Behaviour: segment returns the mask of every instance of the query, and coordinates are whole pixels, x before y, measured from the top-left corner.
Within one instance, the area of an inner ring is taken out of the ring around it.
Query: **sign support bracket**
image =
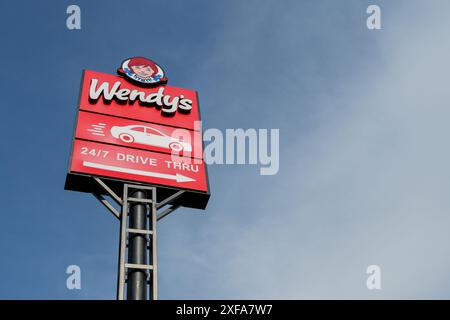
[[[94,197],[96,197],[111,213],[119,220],[121,215],[120,212],[115,209],[108,201],[108,200],[104,198],[101,194],[97,193],[93,193]]]
[[[122,199],[111,189],[99,178],[97,177],[93,177],[96,183],[101,186],[104,191],[108,194],[115,200],[117,204],[122,205]]]

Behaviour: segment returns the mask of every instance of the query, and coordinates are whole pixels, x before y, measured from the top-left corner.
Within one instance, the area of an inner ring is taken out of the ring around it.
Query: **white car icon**
[[[169,136],[158,130],[154,128],[146,126],[140,125],[130,125],[126,126],[113,126],[110,130],[113,137],[121,140],[126,143],[137,143],[165,148],[170,149],[177,152],[183,151],[190,152],[192,151],[192,147],[190,143],[183,142],[182,140]]]

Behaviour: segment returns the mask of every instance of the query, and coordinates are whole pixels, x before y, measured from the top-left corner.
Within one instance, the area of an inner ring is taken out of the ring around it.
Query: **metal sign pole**
[[[177,201],[182,197],[185,191],[180,190],[157,203],[157,187],[123,183],[123,194],[122,199],[99,178],[94,177],[95,182],[103,189],[104,193],[109,195],[116,203],[122,207],[120,213],[98,192],[93,194],[114,216],[120,220],[120,233],[118,271],[117,292],[117,300],[124,300],[126,295],[126,300],[158,300],[158,288],[157,237],[157,222],[177,209],[180,205]],[[167,207],[167,208],[158,214],[158,210]]]
[[[138,185],[124,184],[123,193],[123,198],[119,199],[122,206],[122,212],[120,216],[121,226],[119,253],[119,268],[117,300],[125,300],[125,290],[127,300],[157,300],[157,251],[156,238],[157,206],[156,187]],[[101,199],[100,200],[107,208],[111,208]]]
[[[147,276],[146,270],[140,269],[133,269],[128,271],[127,294],[127,300],[147,300],[147,292],[146,288]],[[128,246],[129,244],[128,253],[128,264],[134,264],[145,265],[147,260],[147,238],[145,234],[137,233],[133,233],[129,235]],[[143,230],[147,229],[147,207],[145,203],[138,202],[134,202],[130,204],[129,215],[129,228],[132,229]],[[131,197],[139,200],[146,199],[146,193],[142,190],[136,190],[131,193]]]

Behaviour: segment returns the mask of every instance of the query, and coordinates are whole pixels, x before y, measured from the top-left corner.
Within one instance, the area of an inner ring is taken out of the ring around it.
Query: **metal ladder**
[[[145,272],[147,284],[150,289],[147,293],[153,300],[157,300],[158,285],[157,280],[157,235],[156,231],[157,223],[157,211],[156,188],[139,185],[124,184],[122,203],[122,212],[120,220],[119,266],[117,294],[117,300],[124,300],[125,290],[125,285],[128,281],[130,272],[138,270]],[[130,238],[136,236],[145,236],[147,249],[147,262],[142,264],[126,263],[128,253],[127,251]],[[145,229],[140,229],[130,228],[129,215],[129,208],[136,203],[145,204],[145,210],[146,220]],[[140,190],[152,194],[147,198],[141,199],[129,197],[129,194],[136,190]]]

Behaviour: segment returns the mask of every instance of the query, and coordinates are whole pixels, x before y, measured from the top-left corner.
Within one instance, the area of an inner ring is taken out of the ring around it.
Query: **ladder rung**
[[[127,231],[129,233],[142,234],[146,234],[151,235],[154,233],[150,230],[135,229],[129,228],[128,228]]]
[[[153,201],[149,199],[141,199],[130,197],[126,199],[128,200],[126,201],[131,202],[135,202],[148,203],[152,203]]]
[[[146,272],[146,284],[151,284],[151,280],[152,280],[151,276],[151,272]],[[125,283],[128,283],[128,274],[126,274],[125,277]]]
[[[130,189],[139,190],[147,190],[154,191],[155,187],[146,186],[142,185],[138,185],[128,184],[128,188]]]
[[[127,263],[126,265],[125,263],[125,267],[127,268],[134,269],[136,269],[153,270],[153,266],[152,265],[136,264]]]

